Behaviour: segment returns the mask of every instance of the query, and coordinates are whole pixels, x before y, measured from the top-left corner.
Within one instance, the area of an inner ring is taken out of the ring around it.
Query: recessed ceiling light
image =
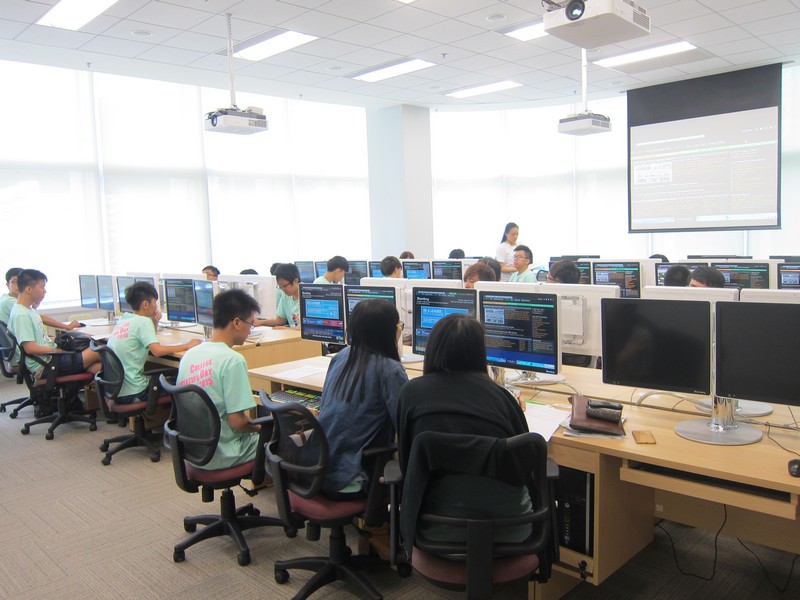
[[[35,24],[73,30],[77,30],[117,2],[117,0],[61,0],[36,22]]]
[[[523,85],[512,81],[504,81],[500,82],[469,88],[446,94],[448,96],[456,98],[465,98],[504,90],[519,87]]]
[[[540,19],[537,20],[511,26],[495,31],[521,41],[528,41],[546,36],[547,34],[544,29],[544,22]]]
[[[412,59],[387,65],[361,73],[353,77],[354,79],[367,82],[375,82],[397,76],[406,74],[436,65],[433,63],[419,59]]]
[[[501,22],[506,20],[508,16],[502,13],[496,13],[486,17],[487,22]]]
[[[671,55],[695,49],[697,47],[687,42],[684,41],[657,47],[623,54],[595,61],[592,63],[607,68],[612,68],[636,62],[644,61]]]
[[[233,57],[254,61],[259,61],[271,56],[284,52],[318,39],[316,36],[309,35],[292,31],[287,31],[266,38],[261,38],[254,42],[249,41],[238,45],[234,53]]]
[[[152,32],[147,30],[133,30],[132,32],[131,30],[131,35],[135,37],[145,38],[154,36]]]

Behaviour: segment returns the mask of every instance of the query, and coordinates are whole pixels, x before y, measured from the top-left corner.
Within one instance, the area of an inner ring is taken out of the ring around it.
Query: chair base
[[[280,519],[259,516],[259,512],[251,503],[236,509],[234,495],[230,489],[225,489],[220,498],[221,515],[204,515],[184,518],[184,529],[193,534],[174,546],[173,559],[177,563],[185,560],[185,549],[203,540],[227,535],[232,538],[238,549],[237,561],[240,566],[244,566],[250,563],[250,553],[243,534],[244,530],[265,526],[277,526],[284,527],[284,523]],[[205,525],[203,529],[197,531],[197,525]]]
[[[144,422],[142,416],[137,416],[134,420],[134,432],[129,434],[114,437],[105,439],[100,447],[101,451],[106,453],[101,462],[105,466],[110,465],[113,455],[122,450],[135,447],[144,447],[148,449],[150,453],[150,458],[152,462],[158,462],[160,459],[160,438],[155,437],[144,429]],[[109,450],[110,444],[117,444],[117,446]],[[127,418],[119,417],[127,423]]]
[[[32,397],[28,397],[21,400],[18,404],[19,404],[14,410],[9,413],[9,418],[15,419],[18,415],[19,411],[30,406],[34,406],[35,409],[36,401]],[[13,404],[16,402],[6,403],[7,404]]]
[[[19,404],[21,404],[29,400],[29,397],[22,397],[20,398],[0,403],[0,412],[6,412],[8,406]]]
[[[360,595],[371,600],[382,600],[382,596],[363,575],[360,571],[367,568],[388,565],[388,561],[383,560],[376,556],[362,555],[351,556],[351,550],[347,547],[343,527],[339,526],[331,529],[330,540],[330,556],[324,557],[305,557],[275,562],[274,569],[275,581],[280,584],[288,582],[289,578],[288,569],[297,569],[314,571],[315,573],[295,596],[292,600],[303,600],[309,597],[313,592],[334,581],[344,581],[353,584],[359,591]]]
[[[44,423],[52,423],[45,435],[45,439],[50,440],[54,439],[54,430],[62,424],[72,422],[81,422],[88,423],[90,432],[97,430],[96,419],[96,409],[88,409],[70,410],[69,405],[76,396],[71,396],[64,398],[58,398],[57,405],[57,411],[52,414],[31,421],[24,424],[21,433],[26,436],[29,433],[32,426]]]

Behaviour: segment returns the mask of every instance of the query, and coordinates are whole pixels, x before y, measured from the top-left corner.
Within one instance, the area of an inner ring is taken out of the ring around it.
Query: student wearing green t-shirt
[[[19,274],[23,269],[19,268],[11,268],[6,273],[5,279],[8,290],[8,292],[0,296],[0,322],[8,324],[12,307],[17,302],[17,298],[19,293],[17,285],[17,278]]]
[[[148,352],[154,356],[159,357],[189,350],[201,343],[200,339],[194,339],[185,344],[173,345],[161,345],[156,337],[157,325],[161,315],[158,305],[158,292],[150,282],[136,282],[125,290],[125,299],[135,312],[123,314],[108,341],[108,345],[119,358],[124,370],[124,381],[116,401],[118,403],[132,403],[146,399],[149,391],[149,379],[144,373]]]
[[[515,246],[513,257],[513,264],[517,271],[511,275],[508,282],[533,283],[537,282],[536,274],[528,269],[532,261],[532,252],[529,247],[523,245]]]
[[[326,273],[316,278],[313,283],[318,284],[328,284],[341,283],[350,268],[349,263],[344,257],[336,255],[327,261],[326,269]]]
[[[278,299],[275,319],[255,319],[255,326],[261,326],[285,327],[296,328],[300,326],[300,313],[299,292],[300,276],[297,267],[291,263],[283,263],[275,267],[274,273],[280,293]]]
[[[213,300],[213,334],[211,340],[189,350],[180,361],[177,385],[198,385],[206,391],[216,407],[221,419],[220,439],[212,459],[200,469],[214,470],[230,467],[254,459],[257,445],[260,426],[249,424],[248,411],[256,406],[249,382],[245,358],[231,347],[245,342],[254,324],[255,316],[261,311],[258,303],[243,290],[234,289],[219,293]]]

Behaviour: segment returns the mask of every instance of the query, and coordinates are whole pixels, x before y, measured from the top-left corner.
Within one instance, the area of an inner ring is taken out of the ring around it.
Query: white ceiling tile
[[[307,12],[283,22],[282,27],[286,29],[320,37],[330,37],[334,34],[357,25],[358,21],[320,13]]]
[[[281,76],[277,77],[277,80],[302,85],[313,85],[332,78],[330,75],[301,70],[297,70]]]
[[[196,0],[159,0],[163,3],[190,8],[197,9],[212,13],[227,12],[241,2],[241,0],[203,0],[201,3]]]
[[[168,39],[164,44],[168,46],[209,53],[227,49],[227,42],[226,38],[206,35],[187,31]]]
[[[762,35],[790,30],[796,31],[800,26],[800,11],[795,13],[766,19],[758,20],[742,24],[742,28],[754,35]]]
[[[756,50],[739,54],[726,55],[726,59],[735,65],[742,65],[742,66],[758,64],[763,62],[776,60],[782,58],[781,53],[771,48],[764,48],[766,49]]]
[[[721,5],[719,0],[699,0],[699,2],[708,8],[714,10],[733,8],[742,6],[754,3],[754,0],[725,0],[724,5]]]
[[[456,69],[446,65],[437,64],[431,67],[421,70],[415,73],[421,78],[435,81],[439,81],[450,78],[463,75],[463,70],[459,69]]]
[[[405,5],[390,13],[385,14],[369,20],[371,24],[404,33],[414,33],[420,36],[420,30],[435,25],[436,23],[447,22],[443,16],[415,8],[413,5]]]
[[[0,19],[0,39],[13,39],[28,27],[28,24],[16,21],[11,21],[4,19]]]
[[[678,1],[648,9],[647,12],[651,19],[651,27],[662,27],[671,23],[691,19],[710,14],[713,11],[694,0],[678,0]]]
[[[231,23],[232,40],[234,44],[248,39],[254,36],[262,34],[273,29],[272,26],[257,22],[250,21],[242,19],[232,18]],[[227,40],[227,21],[225,15],[215,16],[191,28],[191,31],[202,34],[223,37]]]
[[[451,20],[449,21],[441,21],[433,25],[415,30],[414,34],[421,37],[441,42],[448,43],[477,35],[484,32],[481,28]]]
[[[783,31],[760,36],[760,39],[770,46],[779,46],[798,42],[798,35],[796,31]]]
[[[353,52],[342,56],[341,58],[349,62],[366,66],[379,66],[392,61],[398,60],[405,57],[395,54],[367,48],[363,48]]]
[[[326,60],[317,64],[308,66],[303,69],[307,71],[326,74],[330,77],[336,77],[363,70],[363,65],[348,62],[340,60]]]
[[[150,2],[127,17],[133,20],[157,25],[169,23],[173,27],[181,29],[188,29],[195,26],[204,21],[209,19],[212,15],[207,12],[159,2]]]
[[[431,49],[439,44],[435,41],[411,35],[402,34],[393,38],[373,45],[374,48],[385,51],[406,56],[413,56],[419,53]]]
[[[344,91],[352,91],[363,86],[363,82],[357,81],[350,78],[342,77],[338,77],[322,82],[319,85],[324,88],[328,89]]]
[[[43,16],[50,8],[48,5],[29,1],[30,0],[3,0],[3,8],[2,15],[4,19],[29,23],[33,23]]]
[[[360,46],[355,45],[324,38],[320,38],[302,46],[295,50],[299,52],[328,59],[336,59],[347,54],[361,49]]]
[[[242,75],[244,77],[254,77],[266,79],[276,79],[297,70],[292,68],[272,64],[260,63],[253,63],[236,71],[236,76]]]
[[[165,53],[174,53],[178,55],[186,53],[194,55],[196,58],[188,65],[193,68],[219,72],[228,72],[228,66],[227,57],[216,53],[210,54],[204,54],[191,51],[174,48],[170,48],[163,46],[159,46],[153,50],[160,49]],[[253,63],[240,59],[234,59],[234,71]]]
[[[759,50],[768,47],[765,43],[756,38],[747,38],[745,39],[736,41],[707,47],[708,51],[717,56],[726,56],[732,54],[738,54],[755,50]]]
[[[552,52],[554,53],[543,54],[526,60],[520,61],[522,64],[537,69],[546,69],[567,64],[575,64],[579,65],[579,59],[574,58],[559,52]]]
[[[307,8],[278,0],[242,0],[231,9],[232,19],[234,20],[239,19],[271,26],[279,26],[287,20],[294,18],[307,12]]]
[[[386,41],[401,35],[396,31],[387,29],[364,23],[360,23],[327,36],[331,39],[364,47],[370,47],[377,43]]]
[[[362,0],[332,0],[319,6],[319,11],[329,14],[352,19],[359,21],[368,21],[377,17],[400,9],[403,5],[393,0],[370,0],[366,2]]]
[[[314,9],[319,7],[325,4],[331,0],[281,0],[288,4],[294,5],[302,7],[309,9]]]
[[[689,36],[686,41],[689,41],[699,47],[707,47],[740,40],[749,37],[749,33],[739,26],[734,26]]]
[[[475,54],[463,49],[452,46],[438,46],[416,54],[415,57],[439,64],[449,64],[454,61],[470,57]]]
[[[80,49],[84,51],[95,52],[109,55],[129,57],[135,57],[142,54],[154,46],[154,45],[135,41],[98,36],[85,43]]]
[[[476,55],[458,60],[448,61],[448,65],[452,67],[470,71],[481,71],[490,68],[498,68],[508,63],[498,60],[488,56],[478,55]]]
[[[507,8],[504,2],[499,2],[495,0],[423,0],[418,8],[448,17],[457,17],[491,7],[492,12],[503,12],[504,8]],[[536,4],[538,7],[538,2],[530,4]]]
[[[743,24],[789,14],[798,10],[787,0],[763,0],[760,2],[754,2],[740,7],[728,9],[720,6],[720,14],[736,23]]]
[[[478,53],[485,53],[514,45],[516,40],[507,36],[497,34],[493,32],[486,32],[481,34],[460,40],[452,41],[451,45]]]
[[[19,41],[61,48],[77,48],[84,44],[94,37],[94,35],[86,33],[36,25],[32,25],[17,36],[15,40]]]
[[[731,63],[723,59],[715,57],[707,59],[708,60],[687,63],[675,66],[675,68],[685,73],[690,74],[700,73],[713,70],[722,70],[730,68]]]
[[[494,31],[499,28],[504,28],[516,24],[536,19],[541,17],[542,12],[541,7],[538,12],[530,10],[525,10],[506,3],[499,6],[495,5],[477,10],[466,14],[461,15],[456,19],[483,29]],[[505,19],[499,20],[489,20],[490,17],[495,17],[498,16],[505,16]]]
[[[181,33],[179,29],[164,27],[156,25],[128,20],[121,20],[103,33],[103,36],[129,40],[143,40],[150,43],[159,44]],[[146,38],[138,38],[132,35],[132,31],[149,31],[152,35]]]
[[[203,57],[202,53],[195,52],[187,50],[162,46],[156,46],[138,56],[138,58],[144,60],[177,65],[190,65]],[[227,70],[226,64],[225,68],[220,70]]]
[[[709,14],[664,25],[660,29],[679,38],[684,39],[692,35],[729,27],[734,24],[727,19],[716,14]]]
[[[134,12],[138,10],[154,0],[118,0],[114,4],[107,9],[104,14],[122,19],[126,19]]]
[[[304,54],[294,51],[287,51],[268,58],[261,62],[298,69],[302,69],[319,63],[323,60],[319,57]]]
[[[85,33],[98,34],[102,34],[121,20],[119,18],[105,15],[100,15],[93,19],[82,27],[78,30]]]

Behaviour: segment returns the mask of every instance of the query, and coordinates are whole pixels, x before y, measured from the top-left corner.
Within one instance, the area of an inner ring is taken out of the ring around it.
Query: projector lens
[[[565,9],[565,14],[568,19],[572,21],[579,19],[584,13],[585,9],[585,3],[581,0],[571,0],[567,5]]]

